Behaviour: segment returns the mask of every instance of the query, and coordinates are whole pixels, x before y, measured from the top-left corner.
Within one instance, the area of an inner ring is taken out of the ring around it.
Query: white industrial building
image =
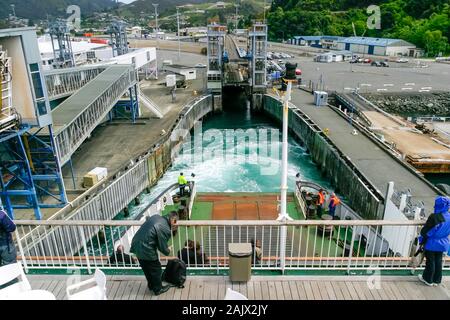
[[[151,76],[157,77],[157,67],[156,48],[151,47],[136,49],[132,49],[126,54],[117,57],[113,57],[113,50],[109,44],[99,43],[95,43],[84,41],[71,41],[74,58],[76,66],[99,63],[104,64],[133,64],[137,70],[147,78]],[[42,36],[38,40],[39,49],[43,64],[44,70],[52,70],[53,66],[54,54],[52,44],[49,36]]]
[[[118,64],[133,64],[136,70],[146,78],[152,76],[157,78],[157,57],[156,48],[152,47],[143,48],[132,50],[126,54],[112,58],[108,60],[109,63]]]
[[[139,26],[135,26],[131,28],[130,32],[132,37],[139,38],[143,37],[142,36],[142,34],[143,28]]]
[[[171,65],[166,65],[164,66],[164,70],[176,74],[184,76],[185,81],[186,80],[195,80],[196,78],[196,69],[193,67],[184,66],[182,65],[173,64]]]
[[[75,63],[77,66],[89,63],[93,63],[112,58],[112,51],[111,47],[107,44],[97,43],[93,43],[85,41],[71,41],[71,46],[73,51],[74,59]],[[53,69],[54,52],[51,39],[49,35],[46,35],[38,38],[38,43],[39,49],[41,56],[44,70],[49,70]],[[56,42],[55,46],[58,48],[58,44]]]
[[[314,59],[314,61],[319,62],[325,63],[338,62],[348,61],[352,59],[353,58],[353,54],[352,52],[343,50],[344,51],[334,51],[318,54]]]
[[[422,53],[422,50],[418,49],[415,45],[406,41],[399,39],[380,38],[362,37],[350,37],[346,38],[338,39],[338,49],[343,50],[350,51],[354,53],[375,55],[382,56],[401,56],[420,57]]]

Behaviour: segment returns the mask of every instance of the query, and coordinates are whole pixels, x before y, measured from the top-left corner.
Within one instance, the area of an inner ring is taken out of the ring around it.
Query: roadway
[[[230,62],[231,61],[235,61],[240,60],[246,61],[242,59],[241,59],[240,54],[239,56],[238,50],[231,36],[227,35],[226,37],[225,35],[225,48],[228,54]]]
[[[357,135],[351,135],[353,128],[348,121],[337,115],[335,111],[328,107],[317,107],[313,105],[313,96],[301,90],[294,89],[292,93],[292,103],[308,115],[322,129],[329,128],[329,137],[338,147],[342,152],[350,158],[355,165],[382,194],[386,194],[387,184],[392,180],[395,184],[395,190],[400,191],[411,190],[413,202],[423,201],[426,207],[426,213],[429,214],[433,210],[434,200],[438,194],[432,187],[406,168],[385,151],[380,148],[371,140],[361,133]]]

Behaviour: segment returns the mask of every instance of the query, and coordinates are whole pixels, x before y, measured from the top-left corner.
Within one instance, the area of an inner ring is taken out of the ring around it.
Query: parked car
[[[368,58],[364,58],[366,59],[363,59],[363,63],[371,63],[372,61],[372,60]]]
[[[377,61],[373,61],[371,64],[371,66],[381,67],[381,65],[382,67],[381,62]]]
[[[302,73],[301,69],[299,69],[297,68],[295,72],[297,76],[298,76],[302,75]]]
[[[407,63],[410,61],[408,59],[404,58],[400,58],[395,61],[398,63]]]
[[[382,67],[389,67],[389,66],[388,62],[384,61],[381,61],[380,63]]]

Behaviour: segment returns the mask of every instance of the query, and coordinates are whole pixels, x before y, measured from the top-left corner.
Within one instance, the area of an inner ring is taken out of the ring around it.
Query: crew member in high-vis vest
[[[317,212],[318,216],[321,216],[324,204],[325,204],[325,191],[322,189],[320,189],[318,194],[317,205]]]
[[[180,196],[183,197],[184,195],[185,188],[188,182],[187,181],[182,172],[181,174],[180,172],[180,176],[178,177],[178,181],[180,192]]]
[[[336,207],[340,204],[341,201],[340,200],[335,194],[336,193],[332,193],[330,200],[329,207],[329,213],[334,219]]]

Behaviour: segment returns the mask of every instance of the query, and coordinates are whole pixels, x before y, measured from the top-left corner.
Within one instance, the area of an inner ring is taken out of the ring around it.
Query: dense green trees
[[[450,48],[449,42],[450,36],[450,0],[274,0],[268,17],[269,29],[269,38],[273,40],[287,39],[296,35],[329,35],[350,36],[354,34],[352,24],[354,22],[356,34],[377,37],[389,37],[400,38],[413,43],[425,50],[430,57],[449,52]],[[367,7],[372,4],[378,4],[381,9],[381,30],[372,30],[367,27],[368,16]]]

